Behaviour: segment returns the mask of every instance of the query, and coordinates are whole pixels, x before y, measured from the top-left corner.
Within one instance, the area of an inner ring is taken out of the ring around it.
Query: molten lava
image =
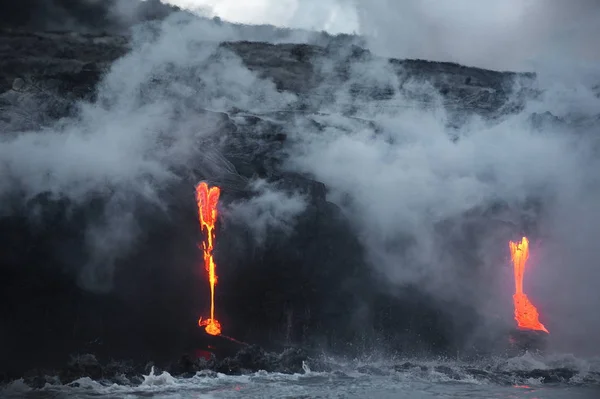
[[[509,246],[511,253],[511,258],[514,266],[515,288],[515,293],[513,296],[515,311],[515,320],[517,321],[518,327],[523,329],[543,331],[547,333],[549,332],[539,320],[539,315],[537,309],[529,300],[523,290],[523,281],[526,264],[529,256],[529,242],[527,238],[523,237],[521,243],[509,241]]]
[[[216,265],[214,261],[212,252],[214,247],[215,231],[215,226],[217,218],[217,206],[220,194],[220,189],[216,186],[209,188],[205,182],[201,182],[196,187],[196,199],[198,207],[199,217],[201,229],[206,231],[206,237],[203,241],[202,245],[204,264],[205,268],[208,273],[211,296],[211,301],[210,318],[203,320],[202,316],[198,321],[199,326],[205,326],[205,330],[209,335],[221,335],[221,326],[218,320],[215,319],[215,306],[214,301],[215,285],[217,284]]]

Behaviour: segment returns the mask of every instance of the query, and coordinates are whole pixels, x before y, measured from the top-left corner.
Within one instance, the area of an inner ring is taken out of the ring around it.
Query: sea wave
[[[486,386],[490,389],[497,387],[538,387],[550,385],[567,387],[600,388],[600,359],[582,359],[569,354],[539,355],[527,352],[521,356],[509,358],[491,358],[474,362],[446,359],[427,360],[407,359],[368,360],[360,359],[347,360],[333,359],[322,359],[330,367],[330,371],[312,371],[309,363],[304,363],[302,373],[288,373],[259,371],[241,375],[228,375],[210,370],[202,370],[191,376],[175,376],[166,371],[159,371],[153,367],[137,381],[123,379],[119,381],[103,379],[97,381],[85,376],[63,385],[57,377],[49,377],[43,386],[35,388],[24,377],[5,385],[0,391],[0,396],[8,398],[107,397],[178,397],[183,392],[194,392],[202,395],[211,393],[217,396],[225,396],[240,391],[280,388],[292,393],[327,386],[342,388],[372,385],[374,389],[378,386],[415,387],[425,384],[437,383],[441,386],[471,385]]]

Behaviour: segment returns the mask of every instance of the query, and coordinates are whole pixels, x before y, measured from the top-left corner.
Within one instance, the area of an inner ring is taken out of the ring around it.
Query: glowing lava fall
[[[523,281],[526,264],[529,257],[529,242],[527,238],[523,237],[520,243],[510,241],[509,246],[511,254],[511,259],[514,266],[515,288],[515,293],[513,296],[515,312],[515,318],[519,328],[531,330],[543,331],[549,333],[543,324],[539,320],[539,315],[537,309],[529,300],[523,289]]]
[[[205,269],[208,274],[210,286],[211,298],[210,318],[203,320],[201,316],[198,322],[198,326],[205,326],[205,331],[211,335],[221,335],[221,326],[219,322],[215,317],[215,305],[214,301],[215,287],[217,283],[216,266],[212,252],[213,252],[215,236],[215,226],[217,218],[217,206],[220,194],[220,189],[216,186],[209,188],[206,182],[201,182],[196,187],[196,198],[201,229],[206,231],[206,236],[202,243],[203,255]]]

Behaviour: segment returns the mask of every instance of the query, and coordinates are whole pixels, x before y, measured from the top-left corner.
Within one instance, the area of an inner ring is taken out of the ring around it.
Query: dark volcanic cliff
[[[361,242],[338,207],[327,200],[327,186],[282,167],[291,139],[289,121],[322,112],[322,105],[330,102],[336,87],[350,84],[351,95],[364,101],[387,101],[398,89],[420,99],[423,105],[436,100],[430,94],[410,93],[412,81],[427,81],[436,89],[448,111],[455,115],[450,124],[459,124],[465,112],[492,119],[519,109],[528,91],[515,91],[515,83],[533,80],[532,76],[469,68],[454,64],[421,61],[379,60],[397,76],[400,87],[348,80],[351,67],[377,60],[371,54],[342,38],[333,38],[324,46],[239,41],[219,43],[208,59],[217,62],[231,53],[260,78],[272,82],[278,92],[295,94],[295,99],[279,109],[259,113],[237,108],[215,109],[189,98],[177,115],[192,114],[210,120],[215,134],[194,144],[204,156],[174,169],[177,179],[160,188],[161,209],[139,197],[120,198],[117,186],[75,200],[59,193],[41,193],[31,196],[18,180],[10,194],[5,195],[0,222],[0,315],[0,369],[20,369],[60,362],[69,353],[89,351],[105,357],[162,360],[192,350],[198,342],[197,318],[207,310],[207,282],[199,264],[201,257],[197,245],[200,238],[192,187],[202,178],[223,187],[222,205],[242,203],[256,197],[255,178],[263,178],[283,193],[300,193],[307,203],[302,212],[291,220],[285,233],[278,227],[268,228],[265,239],[257,241],[257,232],[224,213],[217,232],[218,293],[218,315],[228,335],[278,349],[287,344],[324,345],[330,349],[359,350],[385,339],[396,349],[448,351],[462,344],[461,336],[470,326],[453,322],[454,311],[464,315],[472,310],[439,302],[410,286],[391,295],[379,275],[367,264]],[[39,131],[62,119],[67,122],[80,118],[81,104],[110,100],[98,97],[98,84],[114,61],[131,51],[129,36],[5,30],[0,33],[0,132],[6,138],[27,130]],[[102,225],[116,207],[135,219],[137,237],[117,252],[98,256],[98,248],[89,248],[88,226]],[[181,73],[196,74],[199,94],[205,86],[200,71],[174,69],[172,75],[158,76],[149,83],[152,93],[159,92]],[[85,269],[92,262],[112,264],[107,275],[85,275],[103,269]],[[353,101],[340,111],[352,115]],[[482,227],[473,221],[474,227],[463,227],[474,231]]]
[[[77,99],[92,99],[95,85],[112,62],[127,52],[129,48],[127,37],[92,34],[9,31],[2,32],[0,49],[1,61],[0,91],[2,91],[3,129],[23,130],[44,124],[20,110],[34,104],[47,108],[38,117],[56,118],[68,114],[72,102]],[[353,46],[346,46],[344,39],[332,38],[327,47],[299,44],[272,44],[256,42],[228,42],[221,45],[237,54],[249,69],[274,82],[278,90],[299,94],[307,104],[319,104],[311,96],[324,97],[331,93],[312,91],[327,79],[333,90],[348,79],[348,68],[354,63],[367,62],[374,58],[366,50]],[[454,64],[414,60],[389,60],[389,67],[397,73],[400,85],[416,80],[430,82],[443,97],[445,106],[452,110],[472,112],[487,117],[499,116],[504,112],[517,110],[524,95],[533,93],[526,91],[514,93],[515,84],[531,83],[533,75],[491,71]],[[374,100],[384,100],[392,96],[396,87],[371,87],[366,81],[364,87],[354,82],[352,89],[355,95]],[[317,67],[324,60],[332,60],[335,76],[327,75]],[[296,105],[297,111],[306,109],[301,103]]]

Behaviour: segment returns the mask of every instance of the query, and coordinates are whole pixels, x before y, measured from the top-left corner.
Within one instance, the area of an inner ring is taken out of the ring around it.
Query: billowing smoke
[[[332,32],[357,33],[368,37],[371,50],[385,56],[457,62],[463,64],[499,70],[530,70],[536,67],[542,57],[556,62],[566,58],[589,62],[598,61],[600,54],[594,39],[600,34],[600,11],[596,0],[577,0],[566,2],[560,0],[498,1],[459,0],[450,2],[411,0],[404,1],[382,0],[292,0],[283,1],[266,0],[241,4],[234,0],[168,0],[173,4],[192,9],[200,7],[205,15],[214,15],[245,23],[264,23],[308,29],[324,30]]]
[[[354,66],[347,86],[335,88],[335,102],[318,104],[328,114],[315,117],[317,123],[329,127],[324,131],[312,131],[311,123],[296,126],[299,143],[290,167],[313,174],[330,188],[330,199],[343,208],[368,250],[372,265],[400,286],[411,282],[442,298],[476,303],[484,317],[503,319],[510,324],[512,316],[509,301],[500,304],[513,287],[506,239],[519,227],[519,217],[538,220],[537,238],[525,280],[550,326],[555,344],[583,350],[594,349],[589,340],[600,331],[600,321],[593,307],[600,300],[596,283],[600,277],[594,237],[597,235],[598,168],[596,135],[599,101],[600,72],[594,65],[600,59],[596,38],[600,35],[600,8],[597,1],[330,1],[327,15],[329,23],[335,19],[332,10],[343,9],[344,23],[337,20],[336,30],[366,35],[370,49],[379,55],[455,62],[498,70],[529,70],[538,72],[537,87],[545,92],[535,100],[529,101],[521,113],[491,125],[473,118],[457,131],[448,127],[452,124],[434,92],[419,84],[415,86],[432,99],[425,109],[423,103],[398,92],[390,101],[369,104],[351,99],[351,84],[370,85],[374,87],[399,87],[397,77],[382,63]],[[259,15],[245,13],[243,17],[227,2],[213,2],[213,13],[254,23],[285,21],[285,24],[308,28],[327,29],[327,21],[306,20],[300,10],[313,10],[314,1],[291,1],[286,10],[267,6]],[[465,214],[484,215],[493,204],[504,204],[509,210],[496,216],[497,227],[473,237],[471,249],[468,238],[460,227],[444,233],[456,236],[440,241],[437,226]],[[460,264],[462,260],[445,247],[452,240],[484,264],[475,271]],[[551,112],[557,119],[536,127],[529,116]],[[340,117],[351,108],[358,119]],[[532,211],[530,203],[542,202],[542,210]],[[475,238],[484,243],[475,248]],[[363,122],[374,121],[376,128]]]
[[[209,31],[210,25],[206,21],[194,22],[184,15],[175,15],[157,28],[150,26],[134,33],[132,52],[114,63],[99,86],[96,103],[81,102],[77,116],[40,131],[16,132],[5,138],[0,145],[0,171],[5,178],[0,186],[0,197],[7,198],[15,192],[21,192],[26,200],[48,192],[55,198],[67,198],[76,204],[85,204],[97,195],[108,196],[110,200],[101,222],[90,227],[87,235],[93,258],[82,273],[83,284],[94,289],[109,290],[112,277],[114,260],[133,244],[138,229],[137,222],[131,214],[140,201],[155,207],[158,212],[164,211],[164,199],[170,197],[167,188],[190,174],[201,176],[231,173],[212,156],[219,147],[219,129],[222,122],[217,113],[236,108],[254,112],[282,107],[295,98],[293,94],[277,92],[273,83],[260,79],[245,67],[236,55],[217,46],[219,41],[228,38],[226,30]],[[301,208],[302,202],[282,203],[285,210],[275,213],[273,221],[257,209],[253,214],[271,225]],[[258,208],[266,204],[272,209],[278,206],[263,185],[257,200]],[[248,210],[237,210],[248,216]],[[266,202],[259,199],[266,195]]]
[[[535,218],[540,224],[540,238],[525,281],[538,300],[556,337],[590,337],[589,331],[600,331],[600,321],[591,309],[600,298],[595,287],[600,270],[590,258],[595,246],[592,220],[597,212],[590,208],[598,201],[598,158],[595,150],[597,126],[577,129],[552,122],[542,129],[535,127],[530,118],[533,113],[550,111],[569,119],[575,110],[571,106],[577,98],[588,105],[577,107],[579,117],[594,120],[600,103],[591,90],[581,87],[569,92],[545,86],[546,94],[538,100],[529,102],[524,111],[493,124],[474,118],[456,130],[431,89],[418,85],[419,92],[429,93],[431,100],[425,107],[420,99],[399,92],[391,99],[369,104],[351,103],[350,89],[357,84],[400,86],[393,74],[378,62],[353,68],[353,77],[346,87],[339,87],[336,102],[321,110],[326,113],[314,119],[328,129],[310,132],[306,125],[298,125],[297,135],[301,137],[293,162],[299,170],[311,172],[329,187],[331,200],[342,207],[369,251],[370,263],[397,287],[414,284],[443,300],[475,304],[483,317],[489,319],[499,318],[512,323],[509,293],[515,290],[508,255],[507,239],[534,232],[524,230],[523,218]],[[488,229],[470,236],[463,227],[476,217],[485,218]],[[562,302],[553,292],[577,290],[577,299]],[[543,202],[543,212],[529,215],[532,201]],[[490,217],[490,210],[499,204],[507,210]],[[351,119],[341,116],[349,107],[356,110]],[[440,227],[453,220],[454,228],[440,232]],[[567,315],[575,322],[564,324],[559,320]],[[566,274],[568,287],[561,282],[560,276]],[[553,254],[551,261],[543,260],[547,254]],[[556,252],[573,259],[558,258]]]
[[[165,0],[169,3],[202,15],[219,17],[227,20],[245,24],[265,24],[317,31],[326,31],[333,34],[358,32],[357,13],[351,1],[339,0],[286,0],[278,1],[268,0],[239,2],[235,0]]]
[[[511,0],[502,2],[467,0],[440,3],[434,0],[414,0],[399,2],[382,0],[378,1],[356,1],[359,18],[360,32],[370,37],[371,47],[380,53],[405,58],[415,58],[458,62],[465,65],[471,65],[500,70],[531,70],[543,58],[558,60],[565,58],[593,61],[600,59],[600,53],[593,40],[600,32],[600,10],[596,0],[579,0],[566,3],[559,0],[539,0],[525,1]]]
[[[432,86],[418,81],[401,82],[397,73],[381,60],[362,61],[345,70],[348,79],[342,86],[330,85],[335,79],[327,79],[305,99],[305,108],[320,112],[287,126],[295,146],[288,148],[287,169],[310,173],[329,187],[329,199],[342,209],[367,251],[368,261],[395,289],[413,283],[440,300],[473,304],[485,317],[511,319],[501,301],[512,291],[507,242],[526,215],[529,203],[541,204],[531,217],[536,219],[536,244],[526,280],[532,300],[538,304],[547,327],[560,342],[587,342],[600,333],[600,321],[594,308],[600,299],[596,286],[600,271],[596,252],[598,187],[596,143],[598,96],[588,83],[554,77],[572,77],[573,68],[583,59],[597,59],[590,22],[597,14],[588,1],[568,9],[557,2],[531,2],[514,16],[508,5],[496,5],[492,10],[475,1],[459,1],[444,5],[431,1],[336,2],[357,7],[356,28],[371,38],[371,48],[379,54],[452,61],[500,69],[533,67],[554,79],[536,81],[543,93],[527,102],[520,113],[491,121],[467,117],[456,127],[455,115]],[[115,63],[101,83],[96,103],[79,103],[80,114],[46,130],[21,132],[0,143],[1,175],[10,177],[10,185],[0,183],[0,194],[7,195],[18,189],[29,197],[46,191],[81,202],[97,191],[110,194],[111,202],[101,225],[89,227],[88,238],[97,255],[82,274],[87,286],[104,286],[112,274],[112,260],[104,257],[134,240],[137,221],[125,217],[141,200],[161,210],[167,186],[189,174],[204,175],[190,166],[203,159],[217,172],[206,149],[219,150],[220,119],[215,114],[240,109],[258,114],[293,106],[297,96],[277,90],[273,82],[257,77],[235,55],[216,45],[221,41],[241,38],[237,29],[176,14],[161,24],[135,30],[132,51]],[[284,225],[303,210],[303,200],[257,182],[258,198],[233,205],[227,212],[241,220],[257,221],[258,237],[274,225]],[[462,229],[468,215],[487,217],[492,226],[471,237]],[[388,90],[387,99],[376,101],[355,95],[356,86]],[[547,54],[579,57],[556,68],[541,63]],[[549,111],[560,120],[550,118],[540,129],[529,116]],[[316,64],[325,75],[334,73],[330,62]],[[573,36],[563,33],[575,25],[583,29]],[[282,41],[261,31],[255,38]],[[489,209],[495,206],[506,209],[489,218]],[[559,15],[572,17],[564,24],[557,23]]]
[[[276,188],[271,186],[265,180],[257,180],[251,183],[251,189],[259,194],[248,200],[240,201],[230,204],[227,210],[227,217],[248,226],[252,229],[254,239],[256,244],[263,245],[268,237],[268,234],[274,229],[280,233],[289,234],[294,226],[291,222],[306,209],[306,204],[305,200],[301,194],[297,193],[292,194],[281,191]]]

